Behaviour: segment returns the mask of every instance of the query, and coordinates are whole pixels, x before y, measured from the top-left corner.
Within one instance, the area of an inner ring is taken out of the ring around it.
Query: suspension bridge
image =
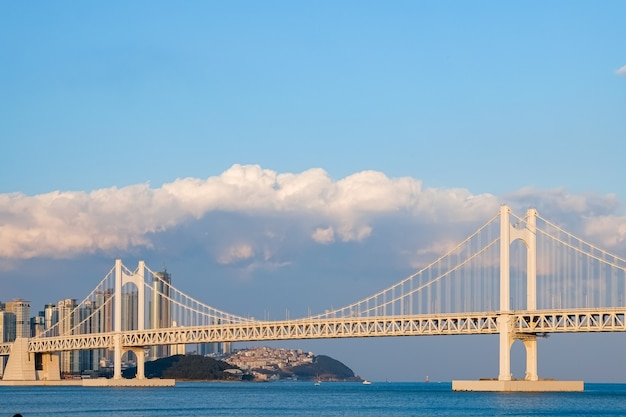
[[[583,390],[583,381],[547,381],[539,378],[537,366],[537,338],[551,333],[594,332],[626,332],[626,261],[574,236],[530,209],[522,216],[515,215],[508,206],[503,206],[492,218],[447,253],[420,270],[389,287],[344,307],[305,317],[285,320],[258,320],[229,313],[215,308],[177,290],[161,273],[153,271],[142,262],[132,271],[119,260],[87,297],[38,336],[0,345],[0,354],[9,356],[2,381],[60,381],[59,357],[70,351],[94,351],[96,357],[112,356],[114,366],[113,381],[122,381],[122,355],[130,350],[135,354],[137,365],[136,381],[145,381],[144,363],[147,348],[158,346],[179,346],[202,343],[263,341],[303,339],[446,335],[499,334],[499,375],[491,380],[452,382],[455,390],[523,391],[568,390]],[[526,373],[523,380],[513,380],[511,373],[511,346],[519,339],[526,349]]]

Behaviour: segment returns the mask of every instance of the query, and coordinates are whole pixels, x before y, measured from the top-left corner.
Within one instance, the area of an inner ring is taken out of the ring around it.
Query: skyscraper
[[[122,295],[122,330],[138,330],[138,291],[133,291],[131,292],[124,292]]]
[[[45,330],[45,315],[44,311],[40,311],[37,316],[31,317],[30,322],[30,328],[31,332],[30,337],[36,337],[42,334]]]
[[[58,310],[55,304],[46,304],[44,307],[44,324],[45,330],[48,330],[58,323]],[[54,336],[58,335],[58,329],[57,327],[57,331],[51,333],[47,336]]]
[[[20,299],[15,299],[12,301],[6,302],[6,310],[15,314],[16,324],[16,338],[31,338],[30,325],[30,302]]]
[[[15,314],[10,312],[4,311],[0,311],[0,343],[11,342],[15,340],[15,336],[16,332],[15,328],[16,326]]]
[[[93,315],[96,308],[96,301],[85,301],[78,310],[79,320],[81,324],[79,333],[86,334],[97,332],[97,322]],[[81,350],[77,352],[78,355],[79,369],[73,372],[96,371],[99,367],[99,361],[98,350]]]
[[[114,294],[112,290],[107,290],[105,291],[99,291],[96,293],[95,302],[96,314],[94,318],[95,326],[94,331],[101,333],[113,331],[113,304],[110,302]],[[107,349],[99,349],[96,354],[100,361],[98,366],[109,361],[113,360],[113,352]]]
[[[14,313],[5,311],[0,311],[0,343],[11,342],[15,340],[15,324],[16,322]],[[7,360],[7,356],[0,356],[0,376],[3,374],[5,365]]]
[[[77,306],[75,299],[67,299],[58,301],[59,331],[59,335],[70,335],[73,327],[76,323],[74,318],[73,311]],[[63,351],[60,356],[60,369],[61,373],[72,373],[79,372],[79,356],[77,351]]]
[[[152,294],[150,304],[150,327],[154,329],[159,328],[166,328],[171,327],[171,302],[170,298],[171,294],[171,275],[165,270],[162,272],[155,273],[153,277],[152,288]],[[155,359],[170,356],[170,346],[155,346],[150,349],[150,355],[151,359]]]

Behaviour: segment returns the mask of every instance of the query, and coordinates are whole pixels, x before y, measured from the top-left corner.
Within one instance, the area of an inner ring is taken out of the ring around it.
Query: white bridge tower
[[[497,380],[460,381],[452,381],[452,390],[457,391],[542,392],[551,391],[584,391],[584,381],[568,381],[540,380],[537,371],[537,335],[532,333],[517,333],[515,326],[514,313],[511,309],[510,301],[511,297],[510,272],[511,272],[510,253],[511,244],[519,239],[525,244],[527,250],[526,265],[526,311],[533,311],[537,309],[536,269],[537,265],[537,231],[536,227],[538,214],[535,209],[529,209],[522,221],[514,225],[510,221],[511,209],[504,204],[500,209],[500,306],[497,319],[497,323],[499,334],[499,374]],[[525,347],[526,353],[526,372],[523,380],[513,380],[511,372],[511,349],[515,340],[521,340]]]
[[[537,366],[537,344],[536,335],[517,335],[512,327],[512,320],[510,306],[510,245],[519,238],[527,247],[527,291],[526,310],[536,310],[536,222],[537,212],[534,208],[527,210],[525,228],[518,228],[510,222],[511,209],[507,206],[502,206],[500,210],[500,308],[501,314],[498,319],[499,333],[499,372],[498,381],[508,381],[512,380],[511,371],[511,348],[516,338],[522,341],[526,350],[526,369],[525,380],[538,381]]]
[[[137,306],[138,310],[137,315],[137,330],[145,330],[145,290],[144,279],[145,265],[144,261],[139,261],[137,270],[133,274],[128,274],[123,271],[121,259],[117,259],[115,263],[115,284],[114,307],[114,374],[113,379],[122,379],[122,357],[124,352],[122,345],[122,288],[128,283],[134,284],[137,288],[138,293],[137,298]],[[143,347],[134,347],[132,348],[126,348],[135,354],[137,361],[137,368],[136,379],[145,379],[145,351]]]

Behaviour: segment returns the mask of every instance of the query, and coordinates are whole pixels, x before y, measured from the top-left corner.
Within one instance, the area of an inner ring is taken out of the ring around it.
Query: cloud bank
[[[324,170],[317,168],[298,173],[279,173],[253,165],[234,165],[220,175],[205,179],[189,178],[179,179],[156,188],[141,184],[120,188],[114,187],[87,192],[56,191],[30,197],[19,193],[0,194],[0,257],[7,261],[40,257],[67,258],[99,252],[121,252],[136,248],[151,249],[159,235],[183,228],[190,231],[200,222],[206,230],[206,240],[212,240],[212,255],[216,263],[224,265],[241,263],[255,259],[270,260],[275,258],[277,250],[271,243],[283,239],[299,240],[322,246],[363,242],[384,236],[393,228],[395,239],[406,239],[406,246],[414,244],[417,236],[436,251],[441,251],[454,236],[462,238],[496,214],[500,204],[506,203],[522,212],[528,207],[535,207],[547,218],[552,215],[570,222],[574,228],[610,247],[621,245],[626,235],[626,219],[616,213],[619,204],[615,196],[573,195],[563,190],[523,189],[499,198],[491,194],[475,195],[464,189],[424,187],[421,181],[409,177],[391,178],[380,172],[372,171],[359,172],[339,180],[332,180]],[[248,219],[245,225],[235,222],[226,230],[219,219],[219,213],[232,214]]]

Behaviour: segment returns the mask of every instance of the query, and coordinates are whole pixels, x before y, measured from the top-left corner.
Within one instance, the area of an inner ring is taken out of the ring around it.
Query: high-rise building
[[[206,356],[213,356],[217,355],[218,356],[227,354],[231,353],[232,347],[232,342],[217,342],[215,343],[203,343],[197,345],[197,351],[199,355]]]
[[[40,311],[37,316],[31,317],[30,322],[30,330],[31,332],[30,337],[36,337],[42,334],[45,330],[45,320],[44,311]]]
[[[97,303],[94,301],[85,301],[78,310],[78,313],[80,325],[78,332],[82,334],[88,334],[98,332],[98,323],[95,316],[95,313],[97,309]],[[77,352],[78,355],[79,369],[72,372],[96,371],[99,367],[99,350],[81,350]]]
[[[30,302],[20,299],[15,299],[12,301],[6,302],[5,307],[6,311],[14,313],[16,318],[16,338],[31,338],[30,325]]]
[[[111,300],[114,294],[113,290],[98,291],[95,296],[95,304],[96,312],[94,318],[94,331],[101,333],[113,331],[113,322],[114,324],[113,314],[114,308],[111,302]],[[98,368],[100,368],[102,363],[108,363],[113,360],[113,351],[105,349],[101,349],[96,351],[95,355],[99,358]]]
[[[217,354],[217,347],[218,349],[217,343],[199,343],[201,344],[197,344],[197,354],[201,355],[202,356],[212,356],[216,354]]]
[[[152,285],[152,294],[150,302],[150,327],[154,329],[159,328],[167,328],[172,326],[171,309],[171,274],[166,271],[154,273]],[[164,357],[170,356],[170,346],[155,346],[150,348],[150,357],[152,360]]]
[[[45,330],[49,330],[53,328],[58,322],[58,309],[56,305],[52,304],[46,304],[44,307],[44,326]],[[57,330],[50,333],[49,336],[58,336],[58,327],[54,329],[56,329]]]
[[[73,312],[77,305],[75,299],[67,299],[58,301],[59,335],[69,335],[76,322]],[[60,356],[60,369],[61,373],[77,373],[80,369],[79,355],[77,351],[63,351]]]
[[[122,294],[122,330],[138,330],[138,294],[137,290],[132,292],[126,292]]]
[[[14,313],[6,311],[0,311],[0,343],[11,342],[15,341],[16,333],[16,318]]]
[[[0,343],[11,342],[15,340],[15,326],[16,322],[14,313],[5,311],[0,311]],[[2,376],[5,368],[6,362],[8,358],[7,356],[0,356],[0,376]]]

